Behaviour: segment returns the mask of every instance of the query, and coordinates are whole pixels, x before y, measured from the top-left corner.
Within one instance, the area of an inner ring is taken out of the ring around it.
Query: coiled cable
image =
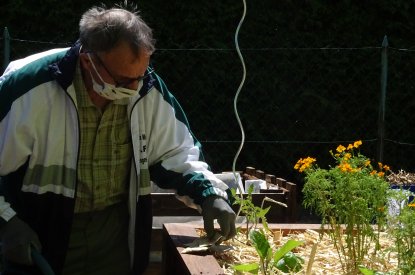
[[[234,40],[236,49],[242,65],[243,72],[241,81],[234,98],[234,109],[235,115],[241,131],[241,142],[239,147],[235,155],[232,166],[232,170],[236,183],[238,183],[238,178],[236,172],[236,162],[243,148],[245,140],[245,134],[243,126],[239,116],[237,108],[237,104],[238,98],[244,84],[246,76],[246,68],[244,60],[239,46],[238,39],[239,32],[245,18],[247,9],[246,0],[242,0],[243,4],[243,13],[239,23],[235,32]],[[237,184],[241,198],[243,200],[243,191],[241,187]],[[238,211],[237,216],[238,217],[241,211],[242,205],[241,205]]]

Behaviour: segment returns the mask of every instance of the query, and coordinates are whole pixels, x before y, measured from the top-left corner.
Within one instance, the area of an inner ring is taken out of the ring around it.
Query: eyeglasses
[[[154,74],[154,69],[150,67],[147,68],[145,74],[136,78],[132,78],[128,80],[124,81],[117,81],[108,69],[104,63],[98,55],[94,53],[92,53],[96,58],[102,66],[106,71],[110,77],[114,80],[115,84],[115,87],[119,87],[128,88],[133,83],[136,81],[139,82],[145,79],[151,75],[153,72]]]

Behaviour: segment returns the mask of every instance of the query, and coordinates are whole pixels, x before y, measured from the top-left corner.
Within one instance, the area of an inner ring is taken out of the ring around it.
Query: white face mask
[[[97,70],[91,58],[89,53],[88,52],[88,57],[91,62],[93,68],[95,72],[103,84],[100,84],[96,82],[91,72],[90,73],[92,81],[94,91],[101,96],[110,100],[114,100],[128,97],[132,97],[138,94],[138,92],[141,88],[143,84],[142,80],[139,81],[138,86],[136,90],[129,89],[124,87],[116,87],[115,85],[105,82],[100,75]]]

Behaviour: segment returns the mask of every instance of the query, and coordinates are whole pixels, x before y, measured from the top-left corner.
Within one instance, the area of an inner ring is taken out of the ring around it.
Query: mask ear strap
[[[104,82],[104,81],[98,72],[94,64],[94,63],[91,58],[89,53],[86,53],[88,57],[88,58],[90,61],[95,72],[99,78],[102,82],[103,84]]]

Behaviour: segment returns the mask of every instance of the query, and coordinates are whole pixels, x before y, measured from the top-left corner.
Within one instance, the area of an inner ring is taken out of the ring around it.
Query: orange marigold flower
[[[389,171],[390,169],[391,168],[387,165],[383,165],[383,169],[386,171]]]
[[[349,144],[347,147],[347,150],[350,150],[354,148],[353,144]]]
[[[356,149],[357,148],[361,145],[362,145],[362,141],[360,140],[356,141],[355,141],[353,145]]]
[[[346,153],[344,156],[344,160],[348,160],[353,156],[349,153]]]
[[[312,163],[316,161],[316,159],[311,157],[307,157],[306,160],[307,163]]]
[[[380,177],[384,177],[384,172],[379,172],[378,175]]]
[[[294,167],[294,169],[299,170],[299,172],[302,172],[308,168],[311,167],[312,163],[313,163],[317,160],[314,158],[308,157],[304,159],[302,158],[299,160],[297,162]]]
[[[336,149],[337,152],[341,153],[345,150],[347,149],[342,145],[339,145]]]
[[[339,166],[340,170],[343,172],[349,172],[353,171],[353,170],[349,163],[344,163],[346,162],[342,163]]]
[[[371,161],[370,160],[366,160],[364,164],[365,167],[370,165]]]
[[[409,203],[408,206],[411,207],[415,207],[415,203]]]
[[[378,173],[376,172],[378,171],[374,170],[370,172],[370,175],[374,175]]]

